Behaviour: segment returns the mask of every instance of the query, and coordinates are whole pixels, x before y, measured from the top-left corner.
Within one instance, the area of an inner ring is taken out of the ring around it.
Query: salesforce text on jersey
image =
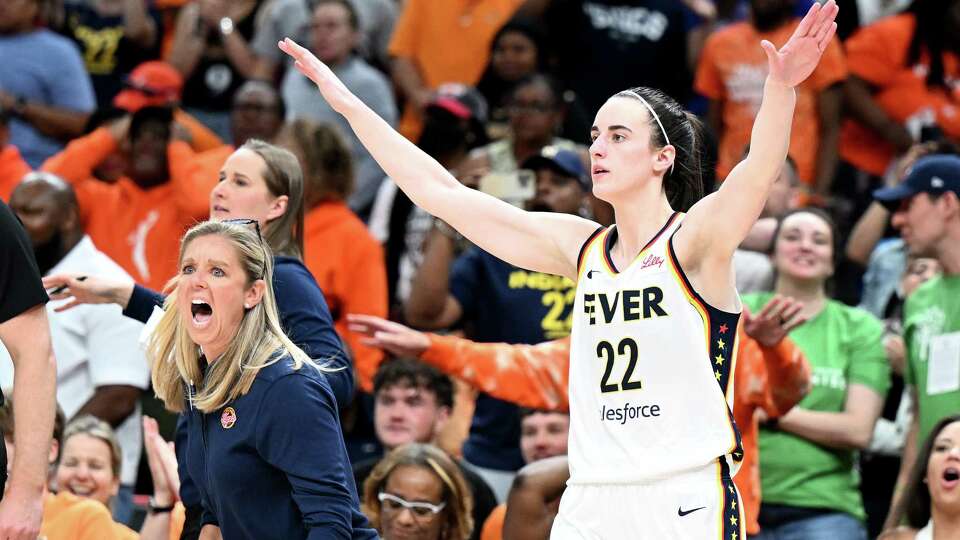
[[[657,417],[661,416],[661,409],[658,404],[648,405],[638,405],[632,406],[629,402],[620,407],[608,407],[602,404],[601,411],[601,421],[617,422],[622,426],[629,420]]]

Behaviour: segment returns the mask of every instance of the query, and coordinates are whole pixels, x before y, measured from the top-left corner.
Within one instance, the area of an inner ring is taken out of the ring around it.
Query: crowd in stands
[[[340,478],[383,539],[547,539],[567,477],[569,351],[576,284],[566,278],[519,268],[497,259],[415,205],[384,173],[348,125],[276,45],[292,37],[326,63],[355,95],[465,184],[532,211],[575,214],[610,226],[613,209],[592,195],[590,153],[592,117],[609,96],[627,88],[645,85],[666,92],[701,119],[705,191],[719,185],[746,153],[768,66],[761,39],[782,47],[814,0],[1,0],[0,5],[0,197],[21,220],[52,300],[47,306],[57,367],[57,413],[41,534],[48,539],[197,538],[203,518],[187,460],[198,451],[184,437],[204,415],[192,409],[181,416],[157,409],[156,393],[168,406],[185,392],[150,377],[148,338],[178,270],[184,233],[203,220],[251,220],[273,255],[270,266],[278,321],[288,339],[320,365],[330,419],[297,427],[322,439],[339,427],[353,474]],[[839,30],[812,76],[798,88],[788,157],[756,225],[733,258],[744,312],[737,332],[718,347],[737,351],[734,417],[743,439],[743,462],[736,478],[751,539],[960,539],[960,0],[840,0]],[[0,425],[11,456],[13,365],[0,345],[0,384],[7,397]],[[213,411],[225,428],[244,414],[239,400],[230,414]],[[248,502],[246,520],[262,519]],[[244,437],[265,437],[237,424]],[[205,388],[192,398],[214,399]]]

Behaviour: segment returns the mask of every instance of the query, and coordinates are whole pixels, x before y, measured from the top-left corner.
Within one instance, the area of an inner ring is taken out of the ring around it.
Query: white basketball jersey
[[[732,477],[743,457],[739,433],[733,422],[733,379],[739,315],[712,308],[694,291],[681,270],[672,248],[672,238],[684,216],[676,212],[629,266],[618,272],[608,254],[616,238],[616,226],[598,230],[581,248],[572,334],[569,383],[570,421],[569,458],[572,484],[648,482],[719,461]]]

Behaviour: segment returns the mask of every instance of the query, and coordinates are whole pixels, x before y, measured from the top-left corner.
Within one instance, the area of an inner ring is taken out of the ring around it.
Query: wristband
[[[148,512],[151,514],[170,513],[174,508],[176,503],[170,503],[169,505],[161,506],[156,503],[154,497],[150,497],[148,504]]]

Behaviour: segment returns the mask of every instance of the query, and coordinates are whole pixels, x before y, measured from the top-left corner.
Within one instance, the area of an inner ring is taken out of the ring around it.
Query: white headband
[[[638,99],[648,110],[653,119],[654,119],[660,128],[665,141],[665,146],[671,144],[661,120],[652,107],[641,95],[632,90],[626,90],[620,93],[623,94],[627,94]],[[672,173],[675,164],[671,161],[670,172]]]
[[[660,128],[665,140],[665,145],[670,145],[670,142],[664,127],[655,111],[649,103],[638,93],[632,90],[626,90],[622,92],[638,99],[647,109]]]

